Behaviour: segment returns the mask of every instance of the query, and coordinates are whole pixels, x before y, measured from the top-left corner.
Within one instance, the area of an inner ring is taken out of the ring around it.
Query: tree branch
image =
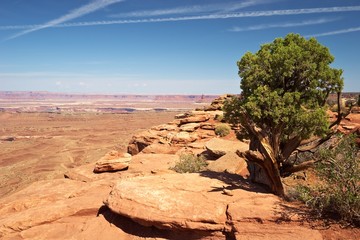
[[[281,177],[287,177],[291,175],[293,173],[305,170],[314,166],[314,163],[317,162],[313,160],[309,160],[304,162],[303,162],[297,165],[290,165],[284,166],[284,167],[280,169],[281,175]]]

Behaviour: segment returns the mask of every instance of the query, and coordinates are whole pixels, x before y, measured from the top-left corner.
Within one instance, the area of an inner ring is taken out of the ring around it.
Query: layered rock
[[[196,141],[203,139],[209,139],[215,136],[214,130],[216,123],[220,122],[214,118],[223,112],[221,111],[194,111],[176,115],[174,120],[166,124],[155,126],[150,129],[137,134],[133,137],[128,146],[128,153],[135,155],[141,152],[148,153],[154,153],[159,150],[160,153],[173,153],[179,150],[179,148],[187,146]]]

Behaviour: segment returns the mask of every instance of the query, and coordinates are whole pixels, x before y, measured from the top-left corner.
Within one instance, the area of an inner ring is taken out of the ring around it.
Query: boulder
[[[206,149],[207,149],[210,154],[211,155],[215,157],[220,157],[230,152],[235,154],[238,149],[240,152],[244,152],[249,149],[249,145],[246,143],[239,141],[234,141],[226,140],[218,138],[213,138],[205,144]]]
[[[120,158],[108,160],[103,159],[96,162],[94,170],[94,173],[111,172],[117,171],[124,170],[128,168],[131,160],[131,157],[127,158]]]
[[[226,172],[234,174],[238,174],[246,178],[250,175],[249,174],[247,167],[247,163],[244,158],[239,157],[236,153],[230,152],[214,161],[209,161],[209,163],[207,167],[208,170],[218,172]]]
[[[95,167],[93,171],[94,173],[109,172],[119,171],[122,170],[127,169],[131,160],[131,155],[127,153],[120,153],[116,151],[112,151],[108,153],[103,157],[96,162]]]
[[[200,125],[199,123],[190,123],[182,125],[181,124],[180,129],[181,131],[192,132],[194,132],[198,127],[199,129]]]
[[[187,144],[196,141],[198,139],[198,135],[195,133],[191,133],[182,131],[173,136],[171,140],[171,143],[176,144]]]

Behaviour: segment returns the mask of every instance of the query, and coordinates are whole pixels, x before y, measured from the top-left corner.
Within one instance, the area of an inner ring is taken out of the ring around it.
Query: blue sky
[[[360,1],[342,0],[315,1],[311,0],[246,0],[242,1],[226,0],[87,0],[0,0],[0,91],[42,91],[88,93],[177,94],[207,94],[240,93],[237,63],[246,51],[257,51],[260,45],[291,32],[299,33],[308,37],[313,36],[330,49],[335,58],[333,66],[344,70],[345,85],[344,91],[360,91]]]

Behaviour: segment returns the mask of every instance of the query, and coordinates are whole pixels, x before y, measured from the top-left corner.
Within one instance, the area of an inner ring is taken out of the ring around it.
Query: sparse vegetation
[[[227,136],[230,133],[231,129],[229,125],[227,124],[220,124],[216,126],[215,129],[215,134],[221,137]]]
[[[297,186],[298,197],[314,210],[315,213],[320,217],[330,217],[348,222],[355,225],[360,226],[360,163],[359,159],[360,155],[359,149],[356,144],[354,135],[352,135],[343,137],[337,147],[331,150],[320,150],[316,160],[320,160],[316,165],[316,171],[321,181],[319,185],[314,187],[302,186]]]
[[[179,160],[175,165],[176,166],[169,168],[179,173],[190,173],[199,172],[206,169],[207,164],[205,160],[202,156],[196,156],[192,154],[181,154]]]
[[[216,114],[214,119],[220,122],[222,122],[224,120],[224,116],[221,114]]]

